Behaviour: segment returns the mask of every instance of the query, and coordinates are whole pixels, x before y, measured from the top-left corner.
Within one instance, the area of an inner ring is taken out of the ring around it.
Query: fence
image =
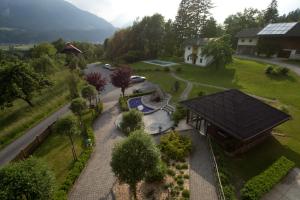
[[[34,152],[46,139],[52,132],[52,127],[54,123],[53,123],[43,132],[39,135],[35,137],[36,138],[23,149],[22,149],[19,153],[12,161],[13,162],[26,159],[27,158],[34,153]]]
[[[221,181],[218,167],[214,153],[211,143],[211,140],[208,134],[207,137],[207,141],[208,139],[209,146],[212,156],[213,160],[212,158],[215,174],[215,176],[217,180],[218,185],[217,183],[217,190],[218,198],[221,200],[226,200],[224,193],[223,188]]]

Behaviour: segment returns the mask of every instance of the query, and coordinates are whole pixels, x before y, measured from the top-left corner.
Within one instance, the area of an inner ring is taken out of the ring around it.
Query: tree
[[[84,86],[81,91],[81,93],[82,97],[88,100],[89,100],[90,108],[92,104],[92,99],[95,98],[96,94],[97,96],[97,91],[95,87],[89,84],[85,86]]]
[[[228,16],[224,22],[226,35],[227,34],[231,36],[230,40],[233,47],[236,47],[237,43],[237,38],[235,37],[238,32],[244,29],[262,27],[263,25],[263,13],[260,11],[256,9],[250,8],[246,8],[243,12],[239,12],[233,15]]]
[[[34,58],[39,58],[43,55],[49,55],[47,56],[52,57],[56,54],[57,50],[56,49],[52,44],[48,43],[42,43],[38,45],[33,47],[31,50],[31,56]]]
[[[132,74],[132,70],[131,68],[127,66],[123,66],[114,71],[111,75],[111,80],[112,84],[116,87],[121,88],[121,90],[123,97],[125,96],[125,92],[126,88],[128,88],[130,84],[130,78]]]
[[[54,72],[57,67],[55,61],[47,55],[43,55],[39,58],[33,59],[33,62],[32,60],[31,65],[36,72],[44,75],[48,75]]]
[[[180,82],[176,80],[174,83],[173,87],[175,92],[178,92],[180,88]]]
[[[9,164],[0,169],[0,199],[4,200],[19,199],[40,199],[49,200],[53,199],[54,189],[55,185],[54,178],[53,174],[44,163],[32,157],[25,160],[14,163]]]
[[[127,112],[123,113],[122,120],[120,124],[120,127],[123,132],[128,135],[130,133],[136,130],[139,130],[143,128],[144,127],[143,120],[143,114],[139,111],[134,109]]]
[[[295,9],[296,10],[289,12],[286,16],[286,14],[283,15],[278,18],[278,22],[296,22],[298,21],[299,23],[300,19],[300,8],[299,8]]]
[[[59,39],[53,42],[52,41],[52,45],[56,48],[57,52],[60,52],[58,53],[62,52],[65,46],[65,41],[61,38],[59,38]]]
[[[207,45],[203,47],[202,51],[202,55],[209,57],[209,56],[213,57],[213,63],[214,63],[216,67],[223,67],[227,64],[231,62],[232,62],[232,57],[233,51],[231,48],[229,40],[229,37],[225,36],[224,37],[214,40],[210,41]]]
[[[175,21],[175,27],[178,38],[181,44],[182,44],[184,40],[192,38],[196,38],[201,32],[204,25],[205,25],[210,14],[210,10],[213,6],[211,0],[182,0],[179,6],[178,12]]]
[[[223,32],[223,30],[221,26],[217,24],[216,20],[212,17],[210,17],[204,25],[201,32],[201,36],[207,38],[211,38],[221,36]]]
[[[42,76],[36,73],[28,64],[22,63],[10,63],[0,69],[0,89],[1,93],[0,98],[0,107],[2,108],[7,107],[12,105],[14,100],[21,99],[28,103],[28,105],[33,106],[32,99],[35,93],[47,87],[52,85],[51,82],[46,79]]]
[[[70,73],[67,78],[67,83],[69,88],[70,98],[73,99],[77,98],[81,95],[79,95],[78,87],[78,83],[80,80],[78,76],[75,72],[70,72]]]
[[[264,12],[263,21],[264,19],[264,24],[266,25],[270,23],[274,23],[278,21],[279,14],[278,13],[278,8],[277,10],[278,5],[277,0],[272,0],[270,4],[266,10]]]
[[[75,135],[80,134],[79,128],[78,126],[78,122],[77,118],[73,115],[68,115],[58,120],[55,125],[55,130],[59,133],[63,135],[67,135],[69,137],[72,147],[72,152],[74,161],[77,160],[77,156],[73,140],[72,136]]]
[[[95,87],[98,92],[98,93],[104,90],[106,84],[107,84],[106,80],[102,75],[100,72],[93,72],[86,75],[86,78],[85,78],[87,82],[91,85],[95,86]]]
[[[82,123],[82,116],[84,112],[87,108],[86,101],[82,98],[75,98],[77,99],[73,99],[70,106],[70,109],[74,114],[78,116],[81,123]]]
[[[111,164],[112,170],[117,177],[122,182],[128,183],[133,194],[136,200],[136,186],[138,182],[142,180],[150,173],[154,171],[159,164],[160,160],[160,153],[153,140],[149,135],[140,130],[134,132],[130,134],[128,138],[117,144],[113,149]]]

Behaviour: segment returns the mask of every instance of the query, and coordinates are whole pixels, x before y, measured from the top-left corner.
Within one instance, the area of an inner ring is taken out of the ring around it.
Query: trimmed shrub
[[[273,74],[274,68],[274,67],[270,65],[266,67],[268,68],[265,69],[265,73],[268,74]]]
[[[295,166],[295,163],[291,161],[284,157],[281,157],[266,170],[260,174],[254,177],[248,181],[246,183],[241,191],[241,195],[243,200],[257,200],[261,198],[264,194],[270,191],[273,187],[275,185],[284,177],[285,177],[290,170]]]
[[[205,95],[205,92],[201,91],[199,91],[197,95],[199,96],[197,97],[201,97]]]
[[[128,98],[121,96],[120,95],[119,101],[119,105],[120,109],[122,112],[129,111],[128,105],[127,102]]]
[[[175,176],[176,173],[171,169],[167,169],[167,174],[171,176]]]
[[[182,193],[182,197],[187,198],[189,198],[190,194],[189,190],[183,190]]]
[[[177,126],[180,121],[181,120],[185,118],[187,113],[187,110],[182,106],[178,104],[177,106],[176,104],[176,109],[174,113],[172,115],[172,119],[174,122],[175,126]]]
[[[156,168],[148,174],[147,175],[145,180],[148,182],[158,182],[163,180],[167,172],[167,167],[165,163],[161,161],[160,162]]]
[[[283,76],[287,76],[289,72],[289,69],[285,67],[276,67],[269,65],[271,66],[269,66],[265,69],[265,73],[268,75],[272,75],[279,76],[279,75]]]
[[[143,120],[143,114],[139,111],[135,109],[134,109],[124,113],[123,112],[122,121],[120,124],[120,128],[123,132],[124,133],[128,135],[130,133],[136,130],[144,129],[142,128],[144,127]]]
[[[191,139],[190,139],[187,137],[179,135],[177,132],[171,132],[167,134],[162,136],[160,139],[160,144],[159,146],[163,154],[165,154],[169,159],[178,160],[184,160],[184,159],[190,152],[192,148],[192,144]]]

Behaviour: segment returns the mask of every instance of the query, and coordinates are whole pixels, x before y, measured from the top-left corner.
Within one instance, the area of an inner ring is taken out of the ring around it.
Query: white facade
[[[291,53],[289,58],[291,59],[300,60],[300,49],[298,50],[291,50]]]
[[[184,60],[185,63],[198,65],[199,66],[205,67],[210,64],[213,60],[213,57],[209,56],[209,57],[201,55],[201,46],[197,47],[197,49],[193,51],[193,46],[191,45],[189,45],[185,47]],[[196,53],[197,57],[194,64],[193,55],[192,57],[193,52]]]

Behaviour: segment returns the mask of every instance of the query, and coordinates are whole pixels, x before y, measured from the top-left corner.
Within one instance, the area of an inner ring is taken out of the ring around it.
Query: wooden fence
[[[54,123],[53,123],[43,132],[39,135],[35,137],[36,138],[23,149],[19,152],[19,154],[11,161],[13,162],[26,159],[27,158],[34,153],[34,152],[46,139],[52,132],[53,126]]]

